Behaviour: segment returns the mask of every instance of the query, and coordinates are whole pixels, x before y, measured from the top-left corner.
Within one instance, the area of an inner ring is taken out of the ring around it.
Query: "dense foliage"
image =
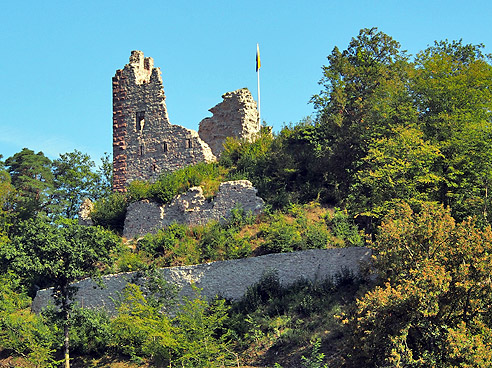
[[[388,36],[374,28],[361,30],[358,36],[353,38],[346,50],[341,51],[336,47],[328,58],[328,65],[323,67],[322,90],[311,99],[318,113],[315,120],[308,119],[294,126],[286,126],[274,137],[265,129],[256,142],[229,140],[220,163],[230,168],[230,177],[248,177],[272,206],[280,208],[294,202],[304,202],[316,199],[321,202],[346,207],[370,232],[374,232],[382,217],[401,199],[417,206],[424,201],[437,201],[451,207],[453,215],[460,220],[476,215],[479,224],[488,224],[490,220],[487,210],[490,206],[488,193],[492,164],[491,146],[492,80],[492,67],[489,63],[489,57],[481,52],[482,45],[466,45],[459,41],[440,41],[418,54],[413,61],[400,48],[400,44]]]
[[[492,338],[491,321],[492,286],[490,279],[492,268],[492,231],[490,227],[479,229],[471,218],[456,224],[448,209],[436,204],[424,204],[419,212],[414,212],[406,203],[390,211],[383,222],[378,239],[374,247],[377,253],[375,264],[382,283],[359,299],[353,310],[343,317],[350,331],[348,340],[347,365],[351,367],[363,365],[369,367],[389,366],[394,367],[484,367],[492,365]]]
[[[254,140],[227,139],[219,163],[204,163],[163,174],[155,183],[132,181],[127,193],[111,193],[112,169],[109,155],[102,158],[98,168],[87,154],[74,150],[53,160],[26,148],[0,162],[0,353],[18,357],[26,367],[55,367],[64,349],[68,363],[69,341],[76,356],[86,356],[83,366],[89,366],[90,359],[105,356],[153,366],[209,367],[251,365],[322,367],[492,367],[492,284],[492,238],[489,189],[492,178],[492,67],[482,45],[465,44],[461,41],[440,41],[411,57],[389,36],[375,29],[362,29],[343,51],[335,46],[322,70],[321,90],[310,99],[317,114],[275,132],[265,125]],[[158,267],[190,264],[306,249],[368,245],[374,250],[374,277],[358,281],[351,274],[315,283],[302,281],[286,289],[274,274],[267,275],[238,302],[208,301],[200,296],[177,303],[174,291],[152,272]],[[128,203],[145,198],[164,203],[193,186],[201,185],[207,197],[212,198],[223,180],[250,179],[267,205],[263,215],[255,217],[236,207],[229,222],[214,222],[201,226],[172,225],[122,246],[115,233],[121,233]],[[68,302],[76,291],[69,284],[84,277],[138,270],[150,283],[127,285],[116,316],[80,308]],[[53,286],[59,309],[49,309],[37,316],[28,311],[36,289]],[[86,197],[95,201],[91,217],[96,226],[83,228],[75,223],[80,202]]]

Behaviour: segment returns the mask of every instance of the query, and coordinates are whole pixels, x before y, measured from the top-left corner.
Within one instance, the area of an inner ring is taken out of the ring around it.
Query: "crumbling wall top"
[[[149,83],[151,79],[152,73],[160,79],[160,75],[161,73],[159,68],[154,68],[154,62],[153,58],[149,57],[144,57],[144,53],[141,51],[136,50],[132,51],[129,59],[129,63],[124,67],[127,69],[132,69],[135,79],[135,83],[138,84]]]
[[[209,110],[214,116],[202,120],[199,125],[199,135],[210,147],[215,156],[219,156],[223,149],[223,143],[227,137],[233,137],[251,140],[259,131],[259,117],[256,102],[247,87],[221,95],[224,100]]]

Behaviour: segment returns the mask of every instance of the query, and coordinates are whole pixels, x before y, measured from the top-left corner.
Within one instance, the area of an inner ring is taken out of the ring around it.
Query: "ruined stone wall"
[[[154,181],[163,171],[171,171],[192,164],[205,161],[212,161],[216,159],[207,144],[203,142],[195,131],[170,124],[165,103],[165,98],[160,69],[153,67],[153,58],[145,57],[141,51],[132,51],[129,62],[123,69],[117,71],[113,79],[113,148],[114,174],[113,189],[119,191],[124,191],[127,184],[133,180],[149,180]]]
[[[223,143],[227,137],[233,137],[247,139],[252,139],[259,131],[259,119],[256,102],[248,89],[244,88],[231,92],[227,92],[222,96],[223,101],[208,111],[213,112],[213,116],[204,119],[199,123],[199,137],[209,145],[214,155],[218,157],[223,149]]]
[[[155,233],[160,229],[169,225],[174,222],[191,225],[205,224],[213,220],[222,221],[230,218],[232,208],[241,207],[246,213],[250,212],[256,216],[264,207],[264,201],[256,195],[257,191],[248,180],[239,180],[222,183],[216,196],[210,201],[206,200],[200,187],[192,187],[185,193],[177,196],[168,204],[162,205],[146,200],[131,203],[128,207],[124,225],[123,236],[129,239],[151,233]]]
[[[227,299],[236,300],[245,294],[248,287],[258,282],[264,274],[276,271],[282,285],[289,285],[301,279],[305,279],[313,281],[322,281],[344,271],[348,271],[355,275],[359,274],[362,265],[369,263],[371,258],[371,250],[363,247],[348,247],[350,248],[316,249],[289,253],[273,254],[237,260],[220,261],[198,265],[166,268],[160,270],[165,280],[178,286],[180,290],[180,296],[193,297],[194,293],[191,284],[203,289],[202,294],[209,299],[218,295]],[[97,284],[88,278],[75,284],[79,288],[76,299],[81,306],[89,308],[103,308],[111,313],[115,312],[114,300],[117,299],[128,282],[135,282],[137,274],[133,272],[106,276],[101,279],[105,286],[102,290]],[[38,292],[32,305],[33,312],[39,312],[52,301],[50,288]]]

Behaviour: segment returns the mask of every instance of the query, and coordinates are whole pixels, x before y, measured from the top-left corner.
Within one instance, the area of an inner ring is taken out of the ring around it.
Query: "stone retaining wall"
[[[289,285],[301,279],[320,281],[330,278],[345,270],[349,271],[355,275],[359,274],[361,264],[370,262],[371,256],[371,250],[363,247],[350,247],[346,248],[318,249],[287,253],[273,254],[236,260],[221,261],[197,265],[165,268],[160,270],[165,279],[169,282],[177,285],[180,290],[179,296],[194,297],[192,284],[203,289],[201,294],[208,298],[212,298],[218,295],[227,299],[236,300],[244,295],[248,287],[260,281],[261,277],[270,272],[276,272],[282,285]],[[128,282],[134,282],[137,274],[133,272],[105,276],[102,280],[106,288],[100,288],[92,279],[85,279],[75,284],[79,287],[76,299],[81,306],[89,308],[103,308],[114,315],[115,309],[114,300],[122,291]],[[51,301],[51,289],[45,289],[38,292],[32,304],[33,311],[37,313]]]
[[[259,214],[264,206],[264,201],[256,195],[257,191],[248,180],[239,180],[221,183],[217,195],[210,201],[206,200],[200,187],[192,187],[185,193],[177,196],[168,204],[162,205],[146,200],[131,203],[128,207],[124,225],[123,236],[128,239],[144,235],[148,233],[155,233],[160,229],[169,225],[174,222],[182,224],[195,225],[205,224],[213,220],[220,221],[227,220],[231,215],[231,211],[236,207],[241,207],[246,213],[250,212],[255,215]]]

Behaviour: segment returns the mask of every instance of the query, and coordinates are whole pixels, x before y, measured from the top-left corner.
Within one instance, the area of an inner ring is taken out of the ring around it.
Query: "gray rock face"
[[[371,250],[363,247],[348,247],[350,248],[318,249],[290,253],[274,254],[236,260],[221,261],[191,266],[185,266],[165,268],[160,270],[165,280],[178,286],[180,291],[178,296],[192,298],[194,294],[192,284],[203,289],[202,294],[207,298],[212,298],[218,295],[227,299],[236,300],[242,297],[250,286],[258,282],[264,274],[276,272],[282,285],[288,285],[302,279],[314,281],[322,281],[344,271],[359,275],[362,264],[369,263],[371,258]],[[103,277],[104,288],[100,288],[89,278],[75,284],[79,289],[75,299],[81,306],[89,308],[104,308],[110,313],[115,313],[114,299],[117,299],[128,282],[135,282],[136,272],[111,275]],[[38,291],[31,308],[35,312],[39,312],[52,301],[51,288]]]
[[[191,225],[205,224],[213,220],[224,221],[230,218],[232,209],[240,206],[246,213],[250,212],[255,215],[260,213],[264,206],[264,201],[256,195],[257,191],[248,180],[239,180],[221,183],[217,196],[208,202],[203,195],[202,187],[192,187],[185,193],[177,196],[167,205],[161,205],[147,200],[135,202],[129,205],[124,225],[123,236],[129,239],[149,233],[155,233],[160,229],[169,225],[174,222]]]
[[[214,155],[218,157],[223,150],[223,143],[227,137],[233,137],[251,140],[259,131],[259,118],[257,109],[257,105],[248,89],[244,88],[232,92],[228,92],[222,95],[223,101],[209,110],[214,116],[202,120],[199,125],[199,134],[202,140],[206,142],[210,147]]]

